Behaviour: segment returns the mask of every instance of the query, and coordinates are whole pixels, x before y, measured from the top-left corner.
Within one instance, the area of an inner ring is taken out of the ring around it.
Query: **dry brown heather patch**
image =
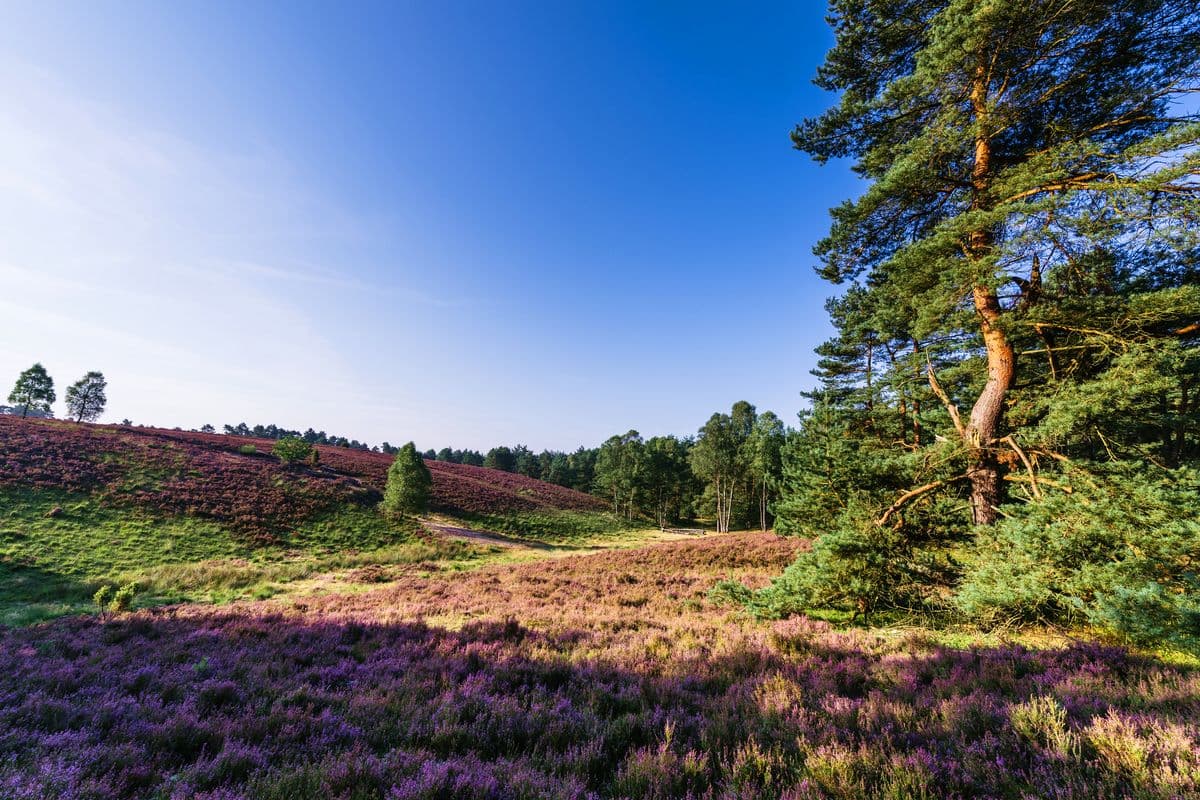
[[[375,621],[426,620],[431,624],[454,625],[472,621],[517,619],[525,627],[556,633],[584,629],[598,634],[641,630],[714,633],[718,628],[727,633],[731,618],[728,609],[715,607],[705,600],[708,590],[719,580],[730,578],[761,587],[780,572],[806,543],[765,533],[748,533],[664,543],[632,550],[614,550],[586,556],[546,559],[530,563],[498,565],[459,575],[409,576],[385,588],[369,593],[301,601],[310,612],[367,617]]]

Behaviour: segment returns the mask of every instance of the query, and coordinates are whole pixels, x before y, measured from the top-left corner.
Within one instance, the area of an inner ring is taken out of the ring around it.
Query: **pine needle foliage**
[[[399,516],[415,514],[425,511],[428,507],[432,486],[432,476],[421,455],[415,447],[414,443],[410,442],[399,449],[387,473],[387,481],[382,504],[384,512],[391,516]]]
[[[830,233],[816,248],[820,275],[844,288],[827,306],[838,334],[818,350],[821,386],[785,450],[784,478],[777,507],[779,530],[817,537],[812,549],[757,601],[779,611],[825,604],[862,613],[891,607],[965,613],[987,624],[1032,620],[1101,625],[1138,641],[1182,641],[1194,636],[1194,574],[1200,555],[1191,472],[1200,464],[1200,127],[1193,96],[1200,87],[1200,10],[1184,0],[883,0],[833,0],[830,18],[836,37],[816,82],[841,96],[838,105],[794,130],[794,145],[819,160],[849,159],[870,185],[861,197],[833,208]]]

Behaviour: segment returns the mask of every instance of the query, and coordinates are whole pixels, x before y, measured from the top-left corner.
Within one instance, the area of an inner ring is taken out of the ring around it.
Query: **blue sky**
[[[634,427],[646,435],[693,432],[713,412],[743,398],[792,420],[812,382],[813,348],[830,334],[822,303],[836,289],[815,278],[811,247],[827,228],[827,208],[862,189],[844,166],[819,167],[789,147],[790,127],[834,102],[810,80],[831,40],[821,3],[360,3],[158,3],[10,5],[0,14],[0,287],[0,375],[12,375],[38,359],[63,388],[88,369],[103,369],[110,382],[108,419],[187,427],[243,421],[318,428],[365,440],[485,448],[501,442],[570,449]]]

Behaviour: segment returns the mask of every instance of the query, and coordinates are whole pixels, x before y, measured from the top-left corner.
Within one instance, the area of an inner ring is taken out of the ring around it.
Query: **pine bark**
[[[997,507],[1002,502],[1002,482],[1001,467],[993,446],[998,436],[1006,399],[1015,373],[1015,351],[1001,324],[1003,312],[996,290],[992,285],[978,278],[972,289],[973,304],[978,317],[987,360],[987,380],[973,407],[963,435],[972,462],[967,472],[971,485],[972,518],[975,524],[990,525],[998,519]],[[975,117],[976,133],[972,174],[973,210],[989,210],[990,204],[988,196],[992,174],[991,160],[992,154],[987,122],[988,78],[986,67],[982,63],[976,68],[972,83],[971,102]],[[968,257],[975,262],[987,258],[994,237],[989,229],[983,228],[970,232],[967,243]]]

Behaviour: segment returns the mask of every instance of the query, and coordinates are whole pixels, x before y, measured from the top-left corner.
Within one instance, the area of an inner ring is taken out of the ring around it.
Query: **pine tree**
[[[428,508],[432,486],[432,476],[421,455],[415,447],[414,443],[410,442],[398,449],[392,464],[389,468],[383,502],[383,509],[387,514],[395,516],[420,513]]]
[[[40,363],[36,363],[20,374],[13,389],[8,397],[8,401],[21,409],[21,415],[24,419],[30,411],[49,413],[56,398],[52,379]]]
[[[861,198],[834,208],[831,232],[816,248],[824,278],[855,285],[855,312],[839,320],[840,336],[824,353],[829,377],[868,406],[879,401],[880,372],[894,393],[925,362],[926,393],[945,409],[937,425],[962,449],[973,521],[994,523],[1012,465],[1021,463],[1011,436],[1018,427],[1052,412],[1062,382],[1105,371],[1112,356],[1139,346],[1154,349],[1195,345],[1200,304],[1196,283],[1200,124],[1176,100],[1200,85],[1200,17],[1194,4],[1175,0],[952,0],[833,1],[831,19],[837,39],[817,77],[819,86],[842,93],[839,105],[794,130],[794,144],[821,161],[847,157],[872,185]],[[1165,396],[1171,415],[1184,429],[1141,431],[1165,441],[1172,452],[1186,450],[1188,415],[1194,413],[1194,376],[1180,370]],[[871,357],[886,340],[903,346],[911,356],[881,368]],[[905,415],[919,426],[924,409],[913,415],[911,391]],[[1065,445],[1085,448],[1096,444],[1076,438]],[[938,364],[954,364],[954,375],[941,374]],[[919,427],[909,441],[927,442]]]

